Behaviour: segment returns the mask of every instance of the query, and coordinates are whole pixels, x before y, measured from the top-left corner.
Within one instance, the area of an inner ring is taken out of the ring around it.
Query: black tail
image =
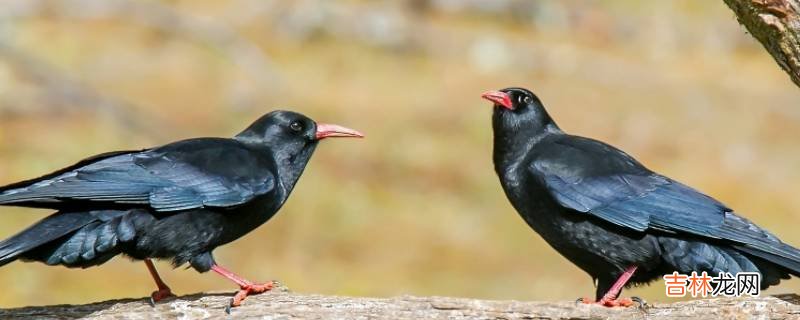
[[[792,252],[797,253],[793,256],[789,256],[782,254],[749,248],[744,246],[735,246],[735,248],[754,257],[753,261],[761,271],[762,280],[762,287],[775,285],[779,283],[781,279],[788,279],[790,274],[796,277],[800,277],[800,261],[798,261],[797,255],[800,251],[793,247],[786,244],[780,243],[781,249],[774,251],[787,252]]]
[[[9,238],[0,242],[0,266],[2,266],[16,260],[26,253],[60,239],[80,229],[97,220],[96,216],[83,212],[77,212],[61,213],[60,212],[49,216],[38,222],[32,226]]]
[[[781,243],[779,244],[773,244],[774,250],[761,250],[745,246],[735,246],[736,249],[753,256],[757,257],[782,268],[787,272],[795,276],[800,277],[800,250],[786,244]]]
[[[748,244],[740,245],[733,245],[732,247],[744,254],[756,265],[762,276],[762,289],[779,284],[781,280],[790,278],[790,275],[800,277],[800,250],[782,242],[776,237],[763,231],[769,237],[761,238]]]
[[[769,280],[778,280],[782,278],[787,278],[789,274],[800,277],[800,250],[781,241],[778,237],[756,225],[747,219],[732,213],[726,213],[724,222],[718,231],[718,235],[725,239],[732,240],[737,243],[731,245],[731,247],[753,258],[753,262],[757,264],[762,274],[762,284],[772,285]]]

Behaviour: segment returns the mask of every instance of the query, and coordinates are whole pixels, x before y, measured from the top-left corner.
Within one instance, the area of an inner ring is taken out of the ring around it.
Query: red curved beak
[[[496,105],[502,106],[509,110],[513,110],[512,102],[510,96],[506,93],[499,91],[487,91],[480,96],[487,100],[491,101]]]
[[[362,138],[365,136],[363,134],[355,130],[341,126],[337,125],[331,124],[318,123],[316,131],[316,139],[319,140],[330,137],[345,137]]]

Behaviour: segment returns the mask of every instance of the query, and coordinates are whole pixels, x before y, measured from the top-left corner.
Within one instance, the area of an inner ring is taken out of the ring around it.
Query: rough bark
[[[771,297],[703,300],[668,304],[652,304],[643,310],[635,308],[622,308],[610,309],[592,305],[577,305],[573,302],[540,302],[494,301],[438,297],[360,298],[296,294],[285,292],[273,292],[248,298],[244,305],[233,310],[231,316],[226,316],[224,309],[230,298],[230,293],[196,294],[161,303],[152,308],[145,299],[116,300],[85,305],[66,305],[0,310],[0,319],[214,319],[218,318],[255,319],[390,319],[394,320],[429,319],[637,319],[714,319],[800,319],[800,296],[792,295]]]
[[[789,75],[796,85],[800,87],[800,0],[723,0],[735,13],[739,21],[754,37],[760,41],[777,62]]]

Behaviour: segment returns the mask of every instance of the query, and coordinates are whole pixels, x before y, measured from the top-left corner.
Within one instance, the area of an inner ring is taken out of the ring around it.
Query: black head
[[[557,128],[551,117],[548,114],[538,97],[529,90],[522,88],[515,88],[511,87],[497,91],[489,91],[482,94],[483,98],[494,103],[494,112],[495,128],[507,128],[508,130],[525,129],[545,130],[549,127]]]
[[[561,131],[547,113],[538,97],[528,90],[521,88],[508,88],[497,91],[491,91],[484,93],[482,97],[494,103],[493,119],[494,139],[494,157],[497,170],[503,170],[504,166],[518,160],[526,155],[528,151],[548,134]]]
[[[361,133],[355,130],[336,125],[317,123],[311,119],[299,113],[288,111],[273,111],[263,116],[257,120],[234,138],[250,145],[267,150],[272,154],[278,166],[278,173],[286,186],[293,186],[298,179],[320,140],[331,137],[364,137]]]
[[[302,145],[313,144],[325,138],[332,137],[363,137],[363,135],[357,131],[336,125],[317,123],[311,119],[299,113],[279,110],[268,113],[257,120],[241,133],[236,136],[237,139],[257,143],[261,143],[275,147],[279,145]]]

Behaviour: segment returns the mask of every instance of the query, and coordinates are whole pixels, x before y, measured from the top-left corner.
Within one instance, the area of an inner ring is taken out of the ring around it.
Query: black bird
[[[341,126],[317,123],[302,114],[286,111],[275,111],[265,115],[233,138],[198,138],[185,140],[150,149],[104,153],[81,161],[74,165],[38,178],[0,187],[0,205],[54,209],[59,211],[0,243],[0,267],[15,260],[34,261],[74,268],[84,268],[99,265],[120,254],[145,262],[158,287],[151,297],[153,302],[172,296],[170,288],[161,280],[150,259],[170,259],[175,267],[188,264],[200,273],[212,270],[236,283],[240,288],[230,304],[237,307],[249,294],[261,293],[272,289],[272,282],[257,284],[244,279],[218,265],[211,254],[214,249],[237,239],[269,220],[284,204],[320,140],[329,137],[363,137],[361,133]]]
[[[484,93],[482,97],[494,103],[493,118],[494,142],[493,161],[502,186],[511,203],[526,222],[557,251],[591,276],[597,282],[596,301],[605,306],[630,305],[630,299],[617,299],[623,287],[651,282],[675,271],[685,274],[705,271],[714,276],[721,272],[760,272],[762,290],[792,276],[800,276],[800,251],[742,217],[720,202],[681,183],[652,171],[624,152],[600,141],[568,134],[562,131],[548,114],[539,99],[531,91],[521,88],[509,88]]]

